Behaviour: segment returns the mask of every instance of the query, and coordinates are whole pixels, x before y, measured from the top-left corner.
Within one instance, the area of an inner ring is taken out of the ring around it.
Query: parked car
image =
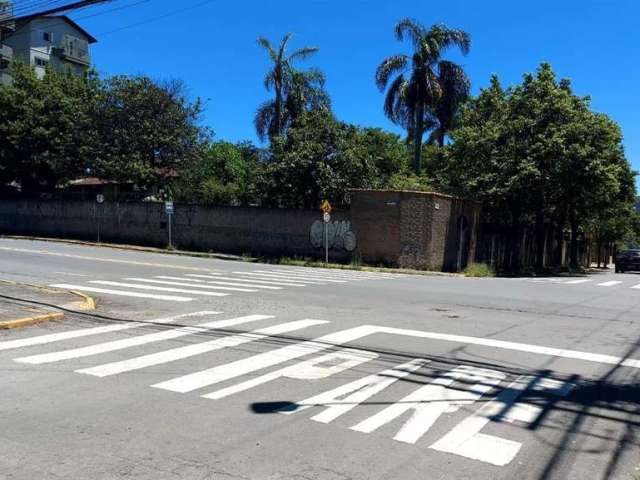
[[[616,273],[623,273],[626,271],[640,271],[640,249],[631,249],[620,252],[616,257],[615,264],[615,269]]]

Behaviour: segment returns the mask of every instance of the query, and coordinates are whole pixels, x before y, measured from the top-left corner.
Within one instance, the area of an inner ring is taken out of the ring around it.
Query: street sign
[[[321,205],[321,210],[325,213],[331,213],[332,209],[332,207],[328,200],[324,200]]]
[[[331,217],[330,213],[326,212],[323,215],[323,220],[325,223],[329,223],[331,219]]]
[[[104,202],[105,198],[103,194],[98,194],[96,197],[96,199],[97,203],[102,204]]]
[[[174,212],[174,205],[172,201],[169,201],[165,202],[165,211],[167,215],[172,215]]]

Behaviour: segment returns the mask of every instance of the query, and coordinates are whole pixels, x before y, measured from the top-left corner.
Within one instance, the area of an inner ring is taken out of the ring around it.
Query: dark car
[[[619,253],[616,258],[615,265],[615,269],[616,273],[623,273],[626,271],[640,271],[640,249],[632,249],[630,250],[626,250]]]

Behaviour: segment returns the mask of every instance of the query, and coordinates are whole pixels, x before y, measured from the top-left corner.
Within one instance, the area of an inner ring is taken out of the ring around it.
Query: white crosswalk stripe
[[[206,279],[223,280],[227,280],[234,281],[238,280],[248,284],[271,285],[282,286],[305,287],[305,284],[288,282],[282,281],[260,280],[255,280],[244,278],[244,277],[240,279],[236,278],[223,276],[218,276],[222,274],[200,275],[202,274],[188,274],[184,276],[191,277]]]
[[[206,333],[213,329],[221,329],[267,319],[274,317],[266,315],[250,315],[231,319],[209,322],[194,326],[184,327],[112,341],[90,346],[71,349],[55,352],[14,359],[14,361],[21,363],[34,364],[40,364],[51,363],[70,359],[81,358],[143,345],[151,343],[169,340],[200,333]]]
[[[327,323],[327,321],[317,320],[302,320],[282,324],[245,333],[229,336],[207,342],[189,345],[121,361],[80,370],[76,372],[100,377],[104,377],[167,363],[201,354],[232,347],[273,336],[306,328],[312,326]]]
[[[282,287],[262,285],[256,284],[252,285],[248,283],[240,283],[221,281],[215,281],[196,279],[186,279],[181,277],[165,276],[157,276],[153,278],[168,280],[183,281],[187,280],[190,282],[205,284],[227,286],[239,287],[254,288],[272,290],[282,290]]]
[[[46,344],[77,338],[121,331],[135,328],[172,323],[176,321],[188,318],[215,315],[221,313],[214,311],[202,311],[200,312],[190,313],[156,319],[148,322],[129,322],[75,330],[20,339],[9,341],[0,342],[0,351]]]
[[[607,281],[609,282],[605,282],[597,284],[599,286],[603,287],[607,287],[616,286],[621,284],[624,282],[618,281]]]
[[[110,295],[140,298],[171,301],[180,302],[189,302],[194,300],[190,297],[178,296],[163,295],[147,293],[118,290],[94,287],[89,286],[66,284],[52,284],[51,287],[72,290],[76,290],[84,292],[109,294]]]
[[[579,279],[577,280],[573,280],[564,282],[565,285],[574,285],[588,283],[592,281],[588,279]]]
[[[286,277],[274,274],[267,274],[255,272],[249,272],[235,271],[234,274],[239,275],[257,277],[257,278],[274,280],[293,281],[299,283],[313,285],[326,285],[326,282],[322,282],[315,280],[311,280],[303,279],[295,277]]]
[[[228,294],[218,292],[200,291],[188,289],[167,287],[146,285],[137,284],[137,283],[122,282],[95,280],[88,283],[99,285],[112,286],[141,290],[180,293],[186,293],[194,295],[198,295],[220,297],[228,295]]]
[[[168,285],[184,287],[204,289],[211,290],[217,290],[230,291],[254,293],[258,291],[254,289],[241,288],[235,287],[228,287],[213,285],[200,285],[192,283],[169,281],[165,280],[149,279],[132,277],[128,277],[124,279],[126,280],[147,283],[157,284],[162,285]]]
[[[271,271],[267,270],[255,270],[254,273],[262,274],[271,276],[275,276],[285,278],[290,278],[295,279],[316,281],[332,283],[347,283],[347,280],[343,280],[328,276],[320,276],[309,274],[299,274],[279,273],[275,273]]]

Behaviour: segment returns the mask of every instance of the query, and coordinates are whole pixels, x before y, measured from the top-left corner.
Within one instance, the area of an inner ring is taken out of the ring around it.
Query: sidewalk
[[[44,287],[13,282],[0,279],[0,330],[22,327],[52,320],[59,320],[65,317],[63,309],[78,310],[95,310],[95,303],[92,298],[80,293]]]

